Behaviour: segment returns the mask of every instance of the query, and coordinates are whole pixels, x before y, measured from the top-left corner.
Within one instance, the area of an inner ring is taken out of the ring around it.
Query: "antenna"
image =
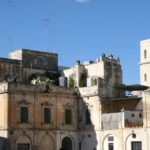
[[[53,43],[54,49],[54,53],[56,53],[56,13],[54,12],[52,13],[53,25]]]
[[[13,14],[13,1],[11,0],[7,0],[8,8],[9,21],[10,27],[9,26],[10,31],[8,39],[9,43],[9,52],[11,52],[12,48],[12,38],[13,40],[12,35],[12,30],[13,24],[12,26],[13,20],[12,22]]]
[[[12,40],[11,36],[8,37],[9,41],[9,52],[11,52],[12,48]]]
[[[14,14],[13,13],[13,4],[12,0],[8,0],[8,6],[10,15]]]
[[[45,18],[44,21],[44,25],[45,39],[45,48],[48,49],[48,28],[49,18]]]

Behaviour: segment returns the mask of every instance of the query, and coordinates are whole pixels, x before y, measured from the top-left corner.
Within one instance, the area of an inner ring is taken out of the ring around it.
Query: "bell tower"
[[[140,84],[148,86],[150,86],[150,39],[146,39],[148,40],[141,41],[140,44]]]

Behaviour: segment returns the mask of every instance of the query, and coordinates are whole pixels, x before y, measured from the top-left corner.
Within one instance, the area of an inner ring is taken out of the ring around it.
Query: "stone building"
[[[32,150],[30,149],[39,150],[54,150],[62,148],[75,149],[78,147],[78,138],[77,110],[78,92],[76,88],[59,87],[55,81],[59,81],[58,70],[58,65],[57,54],[36,51],[24,49],[22,49],[10,53],[10,59],[6,59],[2,58],[0,60],[0,76],[1,80],[0,89],[0,101],[1,105],[0,114],[0,149],[19,150]],[[32,84],[32,80],[35,80],[34,84]],[[67,142],[70,145],[66,145]]]
[[[107,98],[119,97],[123,95],[123,93],[119,90],[116,88],[114,88],[115,85],[119,85],[122,84],[122,71],[119,58],[115,59],[111,54],[109,57],[104,56],[106,55],[104,54],[99,58],[97,58],[96,62],[92,61],[88,61],[81,64],[80,61],[77,61],[77,63],[74,67],[67,69],[66,68],[63,72],[65,77],[67,77],[68,85],[69,87],[72,80],[73,82],[74,80],[74,85],[72,86],[83,87],[87,87],[98,86],[100,89],[100,97]]]
[[[88,61],[82,64],[79,60],[74,67],[69,68],[59,67],[58,64],[58,55],[52,53],[42,52],[24,49],[18,50],[10,53],[10,59],[0,58],[0,99],[1,103],[0,116],[0,149],[9,150],[61,150],[59,149],[71,150],[146,150],[150,149],[149,138],[150,132],[149,128],[150,124],[149,110],[149,106],[150,91],[148,87],[149,85],[149,76],[148,71],[150,42],[147,40],[141,42],[141,64],[140,62],[141,85],[124,85],[122,79],[122,70],[119,58],[115,58],[111,55],[107,57],[104,54],[95,61]]]
[[[79,116],[79,128],[81,147],[82,150],[86,149],[89,150],[93,149],[106,150],[142,150],[142,147],[146,147],[143,149],[147,149],[147,142],[145,140],[145,134],[146,136],[145,128],[143,128],[143,105],[142,107],[143,100],[141,95],[133,95],[132,92],[138,91],[141,93],[149,87],[142,85],[124,85],[122,82],[122,71],[119,59],[116,59],[111,56],[107,57],[103,55],[95,62],[90,62],[82,64],[78,62],[74,67],[64,70],[64,74],[68,82],[68,86],[74,86],[79,88],[80,99]],[[83,79],[83,73],[85,73],[84,77],[87,82],[85,82],[84,86],[80,84]],[[86,121],[86,115],[90,112],[90,121]],[[74,85],[71,84],[74,83]]]
[[[74,139],[75,142],[73,143],[72,147],[76,147],[77,135],[78,137],[77,130],[77,126],[76,122],[77,118],[77,107],[76,103],[77,97],[77,93],[76,89],[72,89],[57,87],[52,86],[48,88],[48,84],[45,88],[45,85],[37,86],[20,84],[6,83],[2,83],[0,86],[0,99],[1,103],[0,116],[0,127],[1,129],[0,136],[7,139],[8,145],[7,149],[14,150],[29,150],[33,149],[42,150],[42,149],[47,150],[52,149],[50,150],[60,149],[62,142],[66,140],[70,140]]]
[[[46,72],[54,72],[52,73],[58,72],[58,55],[54,53],[42,52],[33,50],[23,49],[19,49],[9,54],[10,59],[2,58],[0,58],[0,81],[9,80],[14,80],[12,79],[22,82],[27,82],[30,77],[34,74],[38,73],[39,74],[43,74]]]

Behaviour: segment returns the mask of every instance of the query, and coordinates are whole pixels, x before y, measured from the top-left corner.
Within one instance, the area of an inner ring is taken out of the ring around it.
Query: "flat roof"
[[[122,85],[124,84],[115,86],[115,88],[128,91],[141,91],[146,90],[150,87],[143,85],[138,84],[130,85]]]
[[[126,96],[124,97],[109,98],[102,98],[101,101],[104,102],[115,101],[128,100],[140,100],[141,98],[142,97],[132,96]]]
[[[58,53],[56,53],[45,51],[38,50],[34,50],[22,48],[20,49],[15,50],[11,52],[10,53],[10,54],[13,53],[20,51],[27,52],[35,53],[42,54],[53,55],[58,56]]]
[[[21,61],[19,60],[6,58],[1,58],[0,56],[0,62],[2,62],[13,63],[17,64]]]

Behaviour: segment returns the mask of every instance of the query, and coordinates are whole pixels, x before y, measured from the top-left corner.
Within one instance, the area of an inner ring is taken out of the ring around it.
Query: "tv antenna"
[[[54,49],[54,53],[56,53],[56,43],[57,45],[56,40],[56,13],[54,11],[52,14],[53,28],[53,43]]]
[[[49,18],[45,18],[44,21],[44,26],[45,40],[45,48],[48,49],[48,28]]]
[[[10,31],[8,39],[9,45],[9,52],[13,51],[12,50],[12,38],[13,40],[12,36],[12,32],[13,28],[12,30],[13,24],[12,26],[13,20],[13,0],[7,0],[8,10],[9,19],[9,23],[10,27],[9,26]]]
[[[9,13],[11,16],[13,13],[13,1],[12,0],[8,0],[7,3],[8,3]]]

